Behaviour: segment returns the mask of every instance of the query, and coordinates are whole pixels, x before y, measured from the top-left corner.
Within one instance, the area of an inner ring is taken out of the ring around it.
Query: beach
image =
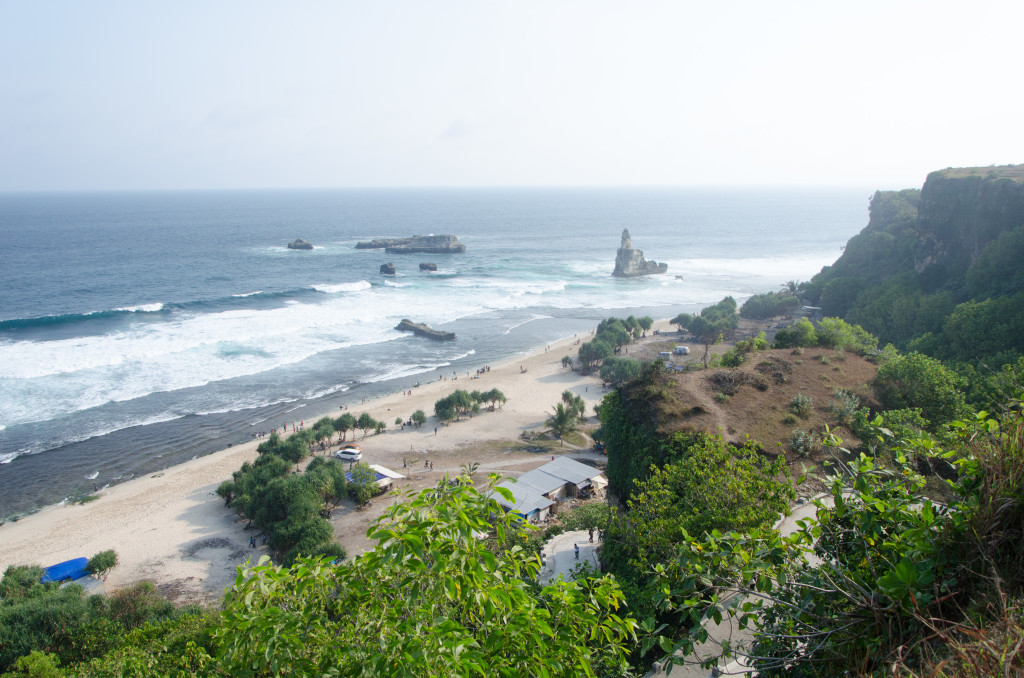
[[[256,458],[257,439],[101,490],[95,501],[49,507],[37,513],[0,526],[0,570],[12,565],[49,565],[113,548],[120,560],[105,584],[108,592],[140,580],[149,580],[174,601],[217,603],[235,578],[238,565],[268,553],[255,528],[251,528],[214,493],[217,487],[245,462]],[[594,421],[594,407],[606,393],[597,375],[585,376],[562,366],[562,356],[576,356],[577,343],[591,338],[581,334],[546,346],[528,356],[485,367],[478,377],[474,372],[451,373],[407,391],[347,405],[349,413],[367,412],[388,425],[385,434],[356,435],[365,463],[380,464],[407,477],[395,483],[396,492],[413,492],[438,482],[446,473],[457,474],[464,464],[478,463],[477,482],[493,471],[514,476],[551,460],[550,454],[531,452],[519,436],[525,431],[539,431],[566,389],[585,398],[589,421]],[[399,497],[395,494],[378,496],[370,509],[357,510],[348,499],[331,515],[336,537],[352,558],[372,546],[365,534],[370,522]],[[434,402],[456,390],[488,390],[497,388],[508,398],[503,407],[441,426],[433,416]],[[395,426],[396,417],[405,421],[419,408],[429,416],[421,428]],[[310,427],[316,419],[295,423]],[[249,547],[252,536],[257,536],[256,548]],[[654,327],[669,328],[667,322],[659,322]],[[322,413],[336,418],[339,411]],[[572,453],[570,445],[558,450]]]

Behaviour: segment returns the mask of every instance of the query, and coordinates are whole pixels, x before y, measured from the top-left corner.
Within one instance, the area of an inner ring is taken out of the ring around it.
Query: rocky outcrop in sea
[[[455,333],[435,330],[422,323],[415,323],[407,319],[403,319],[395,328],[396,330],[413,332],[417,335],[440,341],[451,341],[456,339]]]
[[[667,270],[667,264],[654,261],[645,261],[643,251],[632,247],[631,236],[627,228],[622,231],[621,245],[617,252],[615,267],[612,275],[618,277],[635,277],[656,274],[664,274]]]
[[[313,244],[301,238],[294,241],[288,243],[287,247],[288,249],[305,250],[313,250],[314,248]]]
[[[415,236],[403,238],[394,238],[376,239],[371,241],[357,242],[356,249],[384,249],[388,253],[429,253],[434,254],[457,253],[465,253],[466,247],[453,235],[431,235],[429,236]]]
[[[380,265],[380,275],[396,275],[396,268],[393,263],[389,263]]]

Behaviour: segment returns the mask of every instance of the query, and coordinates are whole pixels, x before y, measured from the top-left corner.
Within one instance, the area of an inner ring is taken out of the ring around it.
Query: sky
[[[1018,0],[746,2],[595,0],[279,2],[213,0],[158,2],[0,0],[0,191],[453,186],[816,186],[917,187],[936,168],[1024,163],[1024,91],[1019,53],[1024,4]]]

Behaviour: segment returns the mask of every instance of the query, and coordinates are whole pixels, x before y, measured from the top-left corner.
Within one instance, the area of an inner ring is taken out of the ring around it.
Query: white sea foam
[[[356,292],[364,290],[371,289],[372,285],[363,279],[357,282],[353,282],[333,284],[327,284],[313,285],[312,289],[322,293],[333,294],[344,292]]]
[[[118,308],[114,309],[115,311],[128,312],[153,313],[161,311],[164,307],[164,303],[151,303],[147,304]]]
[[[233,297],[238,298],[244,298],[258,295],[262,294],[262,290],[256,290],[258,291],[248,293],[236,294],[232,295]]]

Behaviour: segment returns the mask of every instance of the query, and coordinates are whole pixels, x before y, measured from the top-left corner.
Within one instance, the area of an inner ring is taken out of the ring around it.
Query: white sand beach
[[[249,528],[214,492],[244,461],[255,459],[257,441],[253,441],[102,490],[98,499],[87,504],[54,506],[0,528],[0,571],[12,564],[40,564],[44,566],[110,549],[117,551],[121,562],[106,582],[107,591],[144,579],[152,581],[174,600],[216,602],[235,579],[237,565],[267,552],[257,537],[257,548],[249,548],[249,539],[259,531]],[[589,334],[562,340],[529,356],[491,367],[477,378],[464,372],[414,388],[409,395],[397,394],[349,406],[350,413],[366,412],[388,424],[386,433],[358,438],[366,462],[383,465],[407,476],[395,485],[398,491],[414,491],[435,483],[445,472],[456,473],[464,463],[480,463],[480,478],[492,471],[515,475],[550,460],[550,456],[528,452],[519,440],[521,432],[541,429],[564,390],[571,390],[586,399],[588,417],[605,393],[597,376],[583,376],[562,366],[562,356],[576,356],[575,343],[588,339]],[[508,399],[503,408],[438,428],[432,415],[434,402],[459,388],[472,391],[499,388]],[[338,539],[352,557],[371,547],[364,534],[370,522],[398,498],[392,494],[375,498],[370,509],[359,511],[346,502],[330,518]],[[428,423],[418,429],[393,424],[398,416],[406,420],[418,408],[428,414]],[[669,328],[663,321],[655,327]]]

